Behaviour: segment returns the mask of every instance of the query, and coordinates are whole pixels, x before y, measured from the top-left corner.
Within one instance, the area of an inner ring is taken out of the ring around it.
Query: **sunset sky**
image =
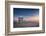
[[[31,9],[27,8],[14,8],[13,11],[14,9],[13,13],[14,11],[13,15],[14,13],[14,20],[18,20],[18,17],[22,16],[23,18],[23,20],[30,21],[35,21],[33,20],[38,21],[39,19],[39,9],[33,9],[29,8]]]
[[[14,11],[14,16],[18,16],[16,17],[20,16],[24,16],[22,17],[27,16],[38,16],[39,14],[39,9],[33,9],[29,8],[31,9],[27,8],[14,8],[13,11],[14,9],[13,13]]]

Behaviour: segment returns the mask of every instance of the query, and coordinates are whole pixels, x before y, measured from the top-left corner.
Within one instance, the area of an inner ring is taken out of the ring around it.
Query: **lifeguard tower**
[[[21,16],[17,18],[19,19],[18,20],[19,24],[23,23],[23,17]]]

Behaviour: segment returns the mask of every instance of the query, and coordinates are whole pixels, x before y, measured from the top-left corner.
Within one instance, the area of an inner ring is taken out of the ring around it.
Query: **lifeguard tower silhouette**
[[[23,22],[23,17],[21,16],[17,18],[19,19],[18,20],[19,24],[22,24]]]

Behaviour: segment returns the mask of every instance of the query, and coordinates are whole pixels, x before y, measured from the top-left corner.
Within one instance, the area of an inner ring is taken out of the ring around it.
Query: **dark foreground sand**
[[[39,27],[39,23],[29,23],[25,24],[14,24],[14,28],[19,27]]]

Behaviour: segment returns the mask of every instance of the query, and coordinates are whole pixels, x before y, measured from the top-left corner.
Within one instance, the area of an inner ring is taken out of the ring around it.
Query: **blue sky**
[[[18,16],[16,17],[23,16],[39,16],[39,9],[33,9],[29,8],[31,9],[27,8],[13,8],[13,12],[14,16]]]

